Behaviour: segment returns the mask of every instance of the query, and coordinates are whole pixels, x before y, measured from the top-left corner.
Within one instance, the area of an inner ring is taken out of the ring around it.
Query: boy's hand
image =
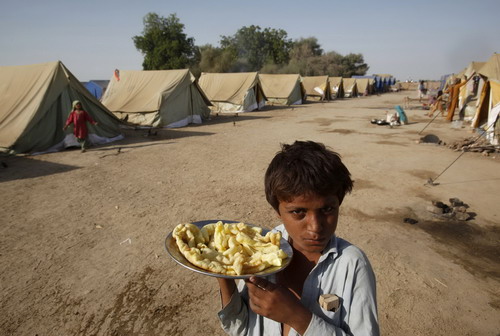
[[[256,313],[281,323],[284,323],[292,327],[301,334],[305,332],[312,316],[312,313],[302,305],[300,301],[291,291],[284,287],[270,282],[262,278],[251,276],[246,282],[248,289],[250,300],[250,308]]]

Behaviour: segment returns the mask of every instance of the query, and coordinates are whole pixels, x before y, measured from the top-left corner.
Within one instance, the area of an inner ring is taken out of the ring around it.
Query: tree
[[[365,75],[369,68],[369,66],[364,62],[364,58],[362,54],[355,54],[351,53],[343,57],[342,63],[343,68],[342,77],[351,77],[354,75]]]
[[[362,54],[349,54],[344,56],[334,51],[324,53],[320,45],[315,37],[309,37],[300,39],[293,42],[293,46],[290,52],[290,63],[282,69],[288,73],[299,73],[304,76],[310,76],[327,75],[335,77],[340,77],[349,78],[355,75],[365,75],[369,67],[364,61]]]
[[[200,47],[200,62],[199,64],[200,72],[213,72],[217,73],[224,72],[230,72],[234,66],[237,58],[236,52],[231,48],[226,48],[226,49],[215,47],[209,44]]]
[[[290,52],[290,61],[285,71],[292,73],[299,73],[304,76],[322,75],[326,74],[320,69],[324,66],[318,65],[321,61],[321,56],[323,52],[320,45],[315,37],[310,37],[308,38],[302,38],[293,42]]]
[[[292,45],[292,41],[287,38],[287,33],[285,30],[279,29],[278,30],[269,28],[265,28],[263,32],[263,38],[265,43],[266,63],[269,63],[277,65],[284,65],[288,63],[290,58],[290,52]]]
[[[229,49],[236,54],[237,58],[235,63],[236,71],[258,71],[266,64],[270,63],[283,65],[287,64],[289,57],[289,52],[292,42],[287,37],[286,31],[279,29],[279,30],[268,28],[262,29],[258,26],[252,25],[248,27],[242,27],[232,36],[221,36],[220,46],[224,49]]]
[[[149,13],[143,18],[144,28],[142,35],[132,37],[136,48],[144,55],[143,68],[145,70],[183,69],[195,64],[198,60],[196,56],[197,52],[193,38],[189,38],[183,33],[184,27],[175,14],[172,14],[166,18],[162,17],[155,13]]]
[[[293,42],[293,45],[290,54],[291,59],[299,61],[312,57],[319,56],[323,55],[323,51],[320,45],[315,37],[310,37],[308,38],[302,38],[297,40]]]

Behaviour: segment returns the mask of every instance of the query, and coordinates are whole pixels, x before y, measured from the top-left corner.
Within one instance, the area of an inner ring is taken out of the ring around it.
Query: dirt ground
[[[377,291],[380,326],[383,335],[500,335],[500,157],[465,153],[430,186],[426,181],[442,173],[460,154],[444,145],[416,143],[423,135],[434,134],[447,144],[475,135],[467,128],[454,128],[440,117],[419,134],[430,120],[416,104],[406,110],[410,124],[392,128],[371,124],[370,119],[383,117],[409,93],[401,92],[283,108],[269,107],[261,111],[242,114],[214,116],[205,124],[176,129],[159,130],[155,136],[142,131],[126,130],[124,140],[81,153],[77,149],[37,156],[1,157],[0,178],[0,248],[1,286],[0,335],[223,335],[216,314],[220,305],[215,279],[191,271],[175,263],[166,252],[164,242],[168,233],[180,222],[214,219],[240,220],[270,228],[280,224],[264,197],[263,176],[267,165],[282,143],[290,143],[297,139],[323,142],[341,154],[355,181],[355,188],[342,205],[337,234],[363,249],[370,259],[377,277]],[[425,210],[432,200],[447,202],[451,198],[458,198],[467,204],[474,219],[460,222],[438,219]],[[416,224],[405,223],[404,218],[419,220]]]

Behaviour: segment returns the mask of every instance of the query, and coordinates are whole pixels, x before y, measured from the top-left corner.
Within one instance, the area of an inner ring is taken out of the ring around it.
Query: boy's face
[[[291,201],[280,201],[278,215],[284,224],[287,231],[292,239],[292,246],[306,255],[320,255],[327,245],[330,239],[335,232],[337,226],[340,202],[337,195],[322,196],[314,194],[308,194],[294,197]]]

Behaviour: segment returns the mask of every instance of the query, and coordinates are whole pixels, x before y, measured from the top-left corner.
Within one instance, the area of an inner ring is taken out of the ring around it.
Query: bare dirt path
[[[0,248],[1,284],[0,335],[222,335],[216,315],[220,306],[215,279],[191,272],[174,263],[167,254],[163,245],[166,235],[180,222],[219,218],[239,220],[271,228],[280,223],[263,197],[263,175],[269,161],[282,143],[289,143],[297,139],[321,141],[340,153],[355,179],[355,190],[343,201],[337,234],[362,248],[370,258],[377,277],[380,325],[383,335],[498,335],[500,331],[500,189],[499,158],[467,152],[431,186],[425,183],[443,171],[460,154],[444,146],[416,143],[422,135],[432,133],[447,143],[473,136],[467,128],[456,129],[438,118],[421,135],[417,134],[429,120],[420,109],[406,109],[411,124],[392,128],[370,124],[372,118],[381,118],[408,94],[403,92],[323,103],[312,103],[292,108],[267,108],[263,111],[231,116],[215,116],[203,125],[161,131],[150,137],[143,131],[127,131],[125,140],[81,153],[75,150],[37,156],[0,158],[8,167],[0,169]],[[425,210],[432,200],[448,202],[449,198],[460,198],[475,215],[474,219],[465,222],[438,220]],[[417,224],[404,223],[404,217],[418,220]]]

